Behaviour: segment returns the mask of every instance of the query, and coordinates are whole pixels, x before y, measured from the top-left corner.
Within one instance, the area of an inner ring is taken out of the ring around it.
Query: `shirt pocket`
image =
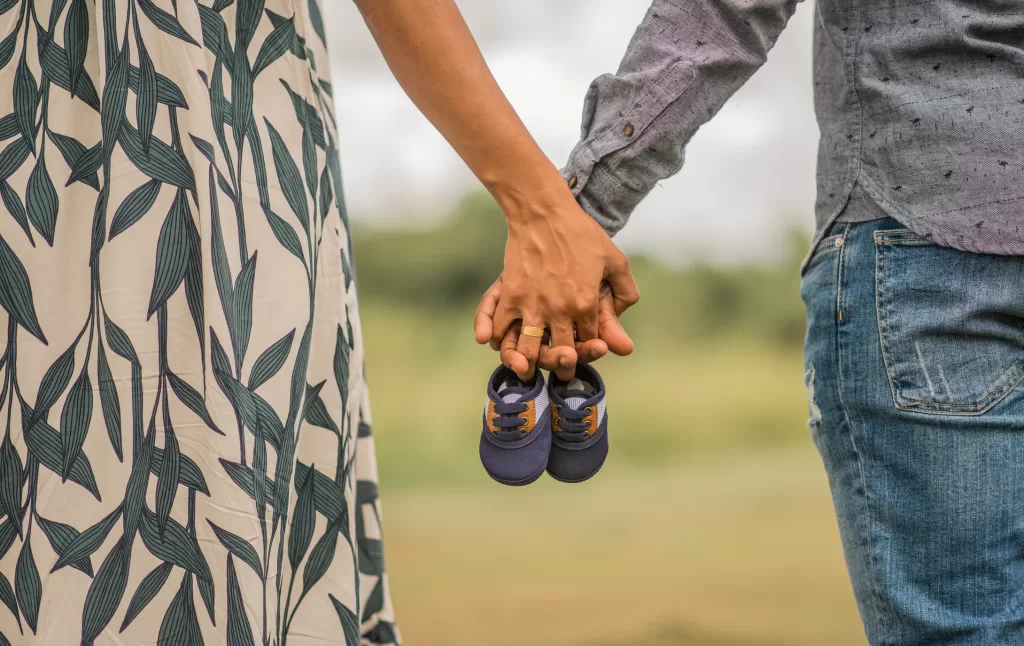
[[[1024,379],[1024,261],[1018,257],[976,254],[939,246],[910,230],[877,230],[874,235],[876,251],[876,301],[879,333],[884,362],[896,407],[901,409],[945,415],[977,415],[988,411]]]

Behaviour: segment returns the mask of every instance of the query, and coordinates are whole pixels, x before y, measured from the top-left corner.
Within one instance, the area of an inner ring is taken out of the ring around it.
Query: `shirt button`
[[[634,133],[634,126],[631,124],[626,124],[623,130],[624,133],[626,137],[632,137]]]
[[[577,177],[574,173],[574,175],[572,175],[568,181],[568,186],[570,189],[574,189],[576,187],[577,183]]]

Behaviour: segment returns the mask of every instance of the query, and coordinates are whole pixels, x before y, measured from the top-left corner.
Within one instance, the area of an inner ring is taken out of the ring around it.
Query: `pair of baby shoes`
[[[523,382],[508,368],[499,365],[489,380],[480,443],[480,458],[487,472],[495,481],[512,486],[521,486],[534,482],[546,471],[554,478],[563,482],[576,483],[590,479],[602,466],[608,453],[608,435],[604,384],[599,374],[589,364],[577,364],[575,378],[564,383],[552,372],[547,383],[539,369],[531,382]]]

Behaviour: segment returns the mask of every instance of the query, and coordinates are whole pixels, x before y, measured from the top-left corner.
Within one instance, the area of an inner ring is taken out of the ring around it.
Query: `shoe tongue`
[[[593,394],[580,390],[568,390],[561,393],[563,400],[567,406],[575,410],[584,404]]]
[[[590,389],[587,384],[575,376],[569,383],[564,386],[564,391],[578,391],[585,392]]]
[[[531,390],[522,382],[516,379],[510,379],[499,386],[497,390],[498,395],[504,403],[513,403],[518,401]]]
[[[563,387],[559,388],[560,393],[566,405],[573,409],[577,409],[594,394],[594,387],[578,378],[575,377]]]

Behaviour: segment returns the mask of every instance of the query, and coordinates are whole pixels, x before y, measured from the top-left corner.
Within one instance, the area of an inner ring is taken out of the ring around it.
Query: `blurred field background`
[[[643,300],[623,318],[638,347],[630,358],[606,358],[598,364],[608,386],[612,447],[609,461],[596,479],[585,485],[563,485],[546,478],[525,489],[505,488],[487,479],[476,454],[484,385],[498,355],[472,341],[471,318],[478,296],[501,270],[505,232],[500,213],[489,196],[472,194],[447,218],[426,229],[355,227],[355,256],[386,523],[386,556],[399,621],[408,645],[697,646],[856,645],[864,642],[846,577],[824,474],[807,430],[801,347],[805,320],[798,294],[798,266],[809,240],[796,232],[776,262],[724,267],[696,264],[674,268],[638,253],[631,257]]]
[[[813,113],[811,71],[813,3],[801,3],[762,69],[690,140],[682,173],[656,186],[615,241],[630,253],[643,298],[624,320],[638,347],[633,357],[605,359],[598,365],[608,384],[613,453],[599,477],[584,486],[564,486],[546,479],[521,491],[504,488],[487,479],[476,456],[484,383],[498,358],[472,340],[471,317],[477,298],[501,270],[504,233],[500,215],[454,152],[412,105],[392,77],[352,2],[329,2],[326,11],[347,200],[355,226],[355,252],[385,515],[388,567],[400,625],[408,646],[863,646],[864,641],[846,576],[825,476],[807,430],[801,347],[805,323],[798,293],[798,264],[809,242],[818,133]],[[652,0],[456,0],[499,83],[546,154],[560,166],[578,139],[582,101],[592,78],[613,71]]]

